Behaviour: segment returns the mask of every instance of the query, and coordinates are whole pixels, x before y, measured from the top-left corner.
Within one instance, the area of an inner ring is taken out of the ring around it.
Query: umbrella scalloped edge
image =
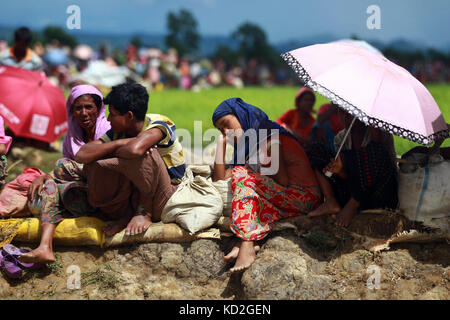
[[[321,85],[312,80],[308,73],[298,61],[288,52],[280,55],[299,77],[303,84],[335,103],[367,125],[377,128],[379,128],[390,133],[409,140],[425,145],[431,145],[434,141],[447,138],[450,136],[448,130],[444,130],[436,132],[434,134],[427,136],[422,135],[407,129],[402,128],[376,118],[371,117],[347,101]]]

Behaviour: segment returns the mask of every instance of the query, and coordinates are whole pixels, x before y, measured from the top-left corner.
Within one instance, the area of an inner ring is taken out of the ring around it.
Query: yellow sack
[[[54,237],[54,243],[60,245],[74,246],[81,245],[96,245],[103,246],[105,240],[105,236],[103,230],[104,222],[96,218],[90,217],[79,217],[77,218],[65,219],[56,227]],[[8,243],[13,239],[17,241],[40,243],[41,233],[39,219],[35,218],[28,218],[26,219],[8,219],[0,220],[0,239],[4,240],[0,244],[1,245]]]
[[[220,231],[215,228],[210,228],[191,236],[186,230],[173,223],[165,224],[161,222],[154,223],[142,234],[131,236],[125,236],[125,229],[111,237],[106,237],[103,231],[105,222],[96,218],[90,217],[79,217],[75,218],[65,219],[56,227],[54,237],[54,243],[59,245],[72,246],[95,245],[110,247],[134,243],[163,242],[189,242],[198,239],[220,239]],[[41,231],[38,218],[27,218],[25,219],[0,219],[0,248],[13,240],[30,243],[40,243]]]
[[[220,230],[216,228],[211,228],[197,232],[198,233],[192,235],[186,230],[174,223],[168,223],[158,222],[152,224],[145,232],[137,235],[129,236],[125,235],[125,229],[111,237],[106,237],[105,243],[105,247],[110,247],[119,246],[125,244],[159,242],[173,242],[177,243],[182,242],[190,242],[199,239],[220,239]]]

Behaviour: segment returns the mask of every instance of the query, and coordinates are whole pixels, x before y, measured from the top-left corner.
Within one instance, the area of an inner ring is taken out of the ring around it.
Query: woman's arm
[[[278,152],[273,152],[272,147],[272,143],[270,143],[267,148],[267,153],[268,157],[266,161],[262,164],[263,166],[272,165],[278,163],[278,167],[274,175],[270,175],[268,176],[275,180],[279,185],[285,186],[289,186],[289,177],[286,163],[280,143],[277,143]],[[272,158],[276,156],[276,159]]]
[[[0,144],[0,156],[3,155],[7,154],[6,153],[6,145],[1,143]]]
[[[40,195],[43,189],[43,186],[46,180],[52,178],[50,175],[46,174],[38,177],[34,179],[32,183],[30,184],[27,195],[29,201],[31,202],[33,201],[36,194]]]
[[[226,145],[226,138],[222,134],[218,136],[217,142],[216,153],[215,157],[214,166],[214,172],[213,181],[223,180],[227,179],[232,176],[231,175],[231,170],[230,168],[226,169],[225,165]]]

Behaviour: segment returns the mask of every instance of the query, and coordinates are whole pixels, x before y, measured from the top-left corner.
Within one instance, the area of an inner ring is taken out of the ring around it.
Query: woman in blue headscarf
[[[255,260],[257,247],[254,242],[260,240],[267,236],[273,223],[281,219],[307,213],[315,209],[322,201],[322,195],[317,181],[308,159],[299,142],[293,135],[276,123],[268,119],[267,115],[260,109],[244,102],[241,98],[231,98],[222,102],[215,110],[212,119],[214,126],[222,132],[218,139],[214,169],[214,181],[232,178],[232,190],[233,194],[231,222],[231,230],[241,240],[224,259],[227,261],[237,260],[230,272],[240,272],[248,268]],[[232,162],[227,166],[225,162],[225,154],[228,141],[235,146]]]

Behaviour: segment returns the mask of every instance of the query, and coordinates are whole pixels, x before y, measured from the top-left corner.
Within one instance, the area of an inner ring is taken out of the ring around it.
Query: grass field
[[[219,88],[198,92],[175,90],[168,90],[150,93],[149,112],[154,113],[160,113],[164,114],[173,120],[176,124],[177,128],[184,128],[193,133],[193,121],[202,121],[202,127],[203,131],[213,127],[211,117],[214,110],[219,103],[228,98],[235,97],[239,97],[249,103],[259,107],[267,113],[270,119],[274,120],[280,116],[283,112],[289,108],[293,108],[294,98],[298,88],[296,87],[276,87],[270,88],[252,87],[248,87],[243,89],[223,88]],[[450,84],[436,84],[427,86],[440,107],[445,119],[450,123]],[[398,154],[402,154],[418,144],[395,136],[395,146]],[[316,93],[316,100],[315,109],[317,109],[324,103],[328,103],[328,100]],[[450,146],[450,138],[444,144],[444,146]]]
[[[178,129],[183,128],[193,133],[194,129],[194,121],[201,121],[203,134],[208,129],[213,128],[211,117],[214,110],[219,103],[228,98],[239,97],[245,101],[259,107],[265,111],[271,119],[277,119],[287,108],[293,108],[293,101],[298,87],[276,87],[270,88],[248,87],[243,89],[223,88],[217,88],[199,92],[185,91],[175,89],[156,92],[151,92],[148,112],[165,114],[175,122]],[[27,167],[36,166],[47,173],[53,169],[55,161],[63,156],[58,152],[50,152],[40,151],[41,160],[36,163],[25,161],[13,168],[7,178],[7,182],[11,181]],[[440,107],[445,119],[450,123],[450,84],[440,84],[427,86]],[[397,154],[401,155],[416,145],[412,142],[398,137],[394,137]],[[329,101],[317,94],[315,109]],[[8,154],[8,162],[12,164],[15,160]],[[33,148],[25,148],[25,153],[33,152]],[[443,144],[450,147],[450,138]],[[208,144],[212,141],[204,141],[203,146]],[[58,142],[62,143],[63,137]]]

